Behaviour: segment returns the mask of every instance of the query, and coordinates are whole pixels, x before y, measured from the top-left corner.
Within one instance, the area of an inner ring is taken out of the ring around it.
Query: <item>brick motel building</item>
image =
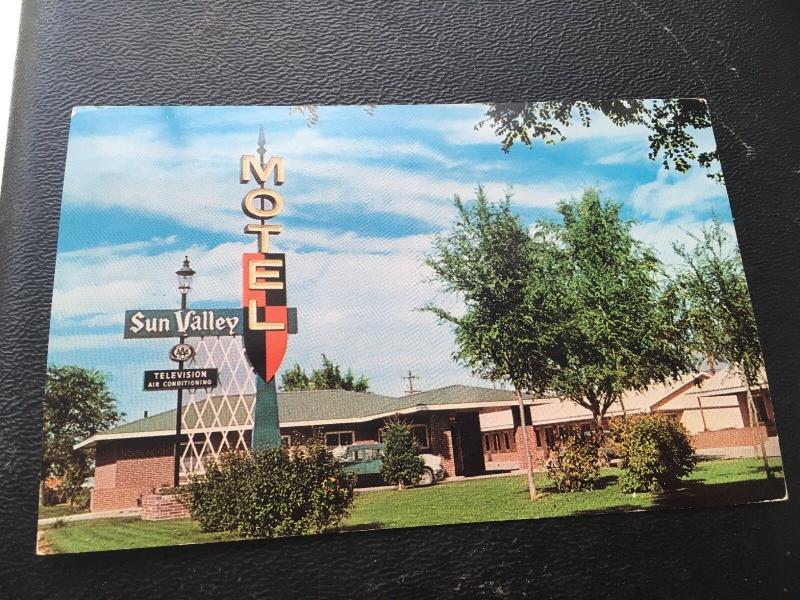
[[[438,454],[449,476],[474,476],[488,471],[524,468],[522,425],[516,395],[512,391],[468,386],[450,386],[399,398],[339,390],[278,393],[281,436],[286,443],[321,432],[330,448],[368,441],[380,441],[380,431],[386,419],[398,415],[411,424],[422,452]],[[766,384],[753,393],[757,415],[754,423],[747,408],[746,390],[741,380],[726,369],[713,373],[694,373],[668,385],[655,385],[644,392],[627,394],[607,411],[607,417],[654,412],[672,415],[686,426],[700,455],[731,458],[755,456],[754,441],[764,438],[769,455],[779,456],[773,409]],[[174,461],[175,410],[140,419],[97,434],[77,444],[76,448],[96,448],[95,478],[91,501],[91,511],[134,508],[141,503],[141,497],[157,487],[171,485]],[[251,442],[253,395],[241,394],[235,397],[210,395],[184,407],[181,473],[184,480],[192,473],[202,472],[204,462],[228,450],[247,448]],[[546,459],[549,450],[568,425],[590,427],[591,413],[569,401],[556,398],[525,398],[525,419],[532,456],[539,467]]]

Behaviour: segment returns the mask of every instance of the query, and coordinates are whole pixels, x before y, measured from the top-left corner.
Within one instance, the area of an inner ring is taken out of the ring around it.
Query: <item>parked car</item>
[[[349,445],[341,458],[346,464],[345,470],[355,475],[357,485],[387,485],[380,473],[383,453],[385,448],[383,444],[377,443],[362,443]],[[432,454],[421,454],[424,464],[423,475],[416,485],[425,486],[431,485],[447,476],[442,466],[440,457]]]

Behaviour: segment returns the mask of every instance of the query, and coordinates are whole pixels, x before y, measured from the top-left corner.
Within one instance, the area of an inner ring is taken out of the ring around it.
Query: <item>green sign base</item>
[[[257,376],[256,381],[256,394],[254,412],[253,443],[253,450],[262,447],[276,447],[280,445],[281,441],[279,427],[276,383],[274,377],[268,382]]]

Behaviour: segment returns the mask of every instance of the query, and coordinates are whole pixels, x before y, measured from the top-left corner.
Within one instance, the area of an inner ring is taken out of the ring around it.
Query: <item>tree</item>
[[[402,490],[407,486],[417,483],[423,474],[424,464],[423,460],[419,455],[419,448],[410,425],[397,418],[390,418],[383,429],[382,434],[384,449],[380,471],[383,478],[388,482],[397,486],[398,490]]]
[[[700,153],[692,131],[711,128],[711,121],[706,102],[700,99],[675,99],[669,100],[554,101],[507,104],[489,104],[485,118],[477,124],[476,128],[489,125],[501,140],[501,147],[507,153],[516,142],[531,146],[537,138],[548,145],[566,141],[568,135],[563,131],[573,124],[573,116],[577,115],[580,125],[587,127],[591,126],[591,109],[600,112],[616,126],[641,125],[650,131],[648,138],[650,147],[649,158],[654,161],[661,156],[662,167],[683,173],[689,170],[693,162],[706,169],[710,178],[722,182],[722,173],[710,171],[718,157],[716,150]]]
[[[101,372],[76,366],[48,366],[46,379],[43,418],[43,458],[41,474],[42,483],[49,476],[63,477],[63,488],[70,503],[80,491],[82,482],[92,473],[93,450],[74,450],[73,446],[80,441],[102,430],[109,428],[125,415],[117,411],[115,399],[107,387],[107,376]]]
[[[691,235],[696,243],[691,250],[683,244],[675,244],[674,249],[683,262],[675,282],[677,293],[685,303],[687,328],[692,334],[691,342],[696,351],[728,363],[745,381],[748,408],[752,422],[756,422],[757,413],[751,389],[760,385],[764,364],[755,318],[738,247],[730,239],[718,218],[714,217],[710,227],[704,227],[699,236]],[[763,437],[759,436],[762,457],[767,477],[771,476]]]
[[[660,263],[652,251],[631,235],[631,223],[621,218],[621,205],[601,198],[597,190],[588,188],[580,200],[564,201],[557,206],[562,223],[541,222],[536,235],[545,242],[557,267],[557,274],[552,278],[550,299],[555,305],[550,311],[558,316],[552,343],[549,349],[549,390],[591,411],[598,431],[602,434],[604,416],[611,405],[619,400],[627,390],[642,390],[657,382],[664,383],[694,369],[694,358],[681,325],[679,307],[673,296],[667,292],[666,279]]]
[[[517,394],[525,446],[530,498],[535,499],[536,495],[522,392],[543,392],[548,386],[547,348],[557,325],[548,311],[549,265],[517,215],[511,211],[509,195],[499,203],[490,203],[482,188],[478,186],[475,202],[468,206],[456,195],[455,202],[459,215],[450,232],[436,237],[432,253],[425,259],[445,291],[457,294],[463,304],[463,312],[459,314],[431,304],[423,308],[433,313],[443,322],[451,324],[455,331],[454,359],[470,368],[474,374],[491,380],[510,383]]]
[[[310,380],[307,374],[300,364],[295,362],[293,366],[282,374],[282,390],[288,392],[290,391],[309,390]]]
[[[315,390],[328,390],[339,389],[360,392],[368,392],[369,380],[362,375],[357,380],[352,369],[348,368],[343,376],[341,367],[322,354],[322,365],[318,368],[313,370],[310,377],[298,363],[282,374],[282,391]]]

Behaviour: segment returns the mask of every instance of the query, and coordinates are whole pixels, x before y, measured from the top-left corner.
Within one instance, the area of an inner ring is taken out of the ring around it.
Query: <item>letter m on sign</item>
[[[243,276],[244,346],[249,361],[253,369],[264,381],[268,382],[273,379],[283,359],[286,350],[289,328],[286,300],[285,255],[274,253],[244,253],[243,258]]]

